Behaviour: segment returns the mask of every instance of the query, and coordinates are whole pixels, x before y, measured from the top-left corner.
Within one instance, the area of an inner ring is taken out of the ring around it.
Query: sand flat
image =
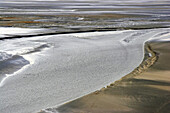
[[[168,113],[170,109],[170,78],[169,63],[169,56],[170,58],[169,50],[170,52],[169,46],[170,42],[151,42],[153,41],[149,42],[149,48],[151,48],[146,52],[145,50],[145,54],[149,51],[150,53],[152,50],[152,57],[146,58],[149,56],[145,55],[144,61],[143,61],[141,65],[128,75],[124,77],[121,80],[117,81],[106,88],[102,89],[99,91],[95,92],[83,97],[73,101],[65,104],[57,108],[49,109],[49,111],[52,111],[62,113],[97,113],[134,113]],[[149,66],[148,59],[149,59],[151,63]],[[144,65],[146,65],[145,69]],[[166,64],[164,63],[167,62]]]

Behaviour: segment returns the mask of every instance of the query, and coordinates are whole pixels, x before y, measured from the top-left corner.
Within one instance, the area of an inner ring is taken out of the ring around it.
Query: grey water
[[[11,54],[8,54],[4,52],[0,52],[0,80],[1,82],[5,75],[7,74],[11,74],[20,69],[24,66],[30,63],[28,62],[30,61],[25,60],[22,56],[16,55],[12,56]]]

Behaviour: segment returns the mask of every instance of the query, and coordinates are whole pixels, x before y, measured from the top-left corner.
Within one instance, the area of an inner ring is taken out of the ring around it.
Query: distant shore
[[[55,113],[111,113],[164,113],[168,113],[170,110],[170,60],[169,62],[170,54],[170,50],[169,45],[170,47],[170,42],[168,41],[150,41],[145,44],[145,57],[143,61],[140,66],[135,69],[134,71],[122,78],[122,79],[115,82],[109,86],[93,93],[70,102],[58,107],[59,108],[51,108],[45,110],[47,111],[52,111]],[[41,111],[40,113],[46,113],[45,111]]]

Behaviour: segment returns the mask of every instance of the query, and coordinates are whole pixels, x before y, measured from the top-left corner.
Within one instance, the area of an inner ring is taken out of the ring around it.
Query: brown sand
[[[146,44],[146,52],[144,60],[141,65],[137,68],[131,73],[122,78],[121,80],[117,81],[109,86],[93,93],[78,99],[65,104],[55,109],[51,109],[54,111],[56,110],[60,113],[169,113],[170,111],[170,59],[169,61],[170,55],[170,42],[152,42],[148,44]],[[152,55],[150,58],[148,53],[152,53]]]

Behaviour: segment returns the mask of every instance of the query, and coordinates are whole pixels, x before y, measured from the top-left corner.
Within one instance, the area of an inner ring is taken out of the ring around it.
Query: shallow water
[[[16,54],[20,55],[31,63],[26,67],[28,68],[21,69],[15,73],[3,82],[4,83],[2,87],[0,87],[0,109],[2,112],[9,113],[12,111],[15,113],[27,113],[40,111],[40,110],[59,105],[79,97],[83,96],[99,89],[107,85],[129,73],[140,64],[143,58],[143,50],[144,52],[143,43],[151,37],[157,36],[162,33],[163,34],[169,31],[168,27],[166,29],[144,30],[129,30],[115,31],[99,32],[77,33],[67,34],[36,37],[6,40],[1,41],[1,46],[0,44],[1,51],[5,51],[6,53],[16,55]]]

